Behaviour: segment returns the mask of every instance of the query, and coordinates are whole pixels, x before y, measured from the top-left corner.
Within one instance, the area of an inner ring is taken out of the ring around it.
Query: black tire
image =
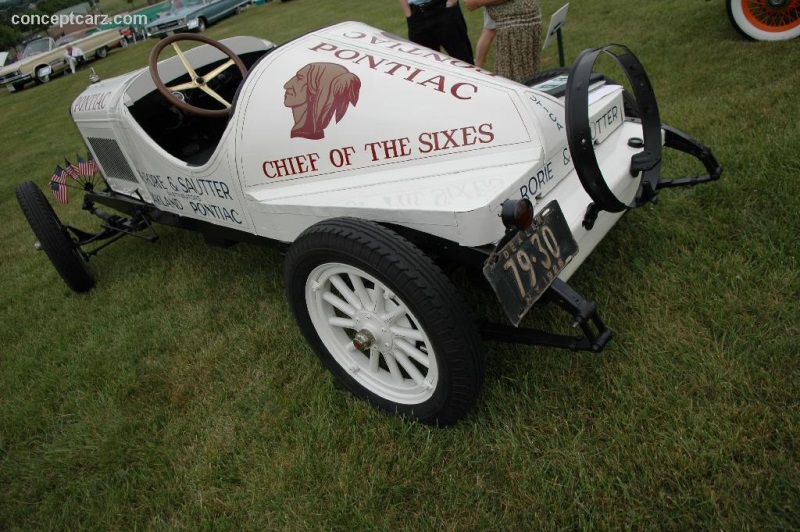
[[[94,286],[95,282],[87,267],[86,263],[66,229],[60,222],[54,211],[42,192],[31,180],[19,184],[16,190],[17,199],[23,213],[31,227],[42,248],[59,274],[71,290],[80,293],[87,292]]]
[[[95,58],[98,59],[102,59],[108,56],[108,48],[104,46],[105,47],[98,48],[95,52]]]
[[[531,87],[548,80],[561,75],[568,75],[571,69],[562,67],[553,69],[546,70],[539,72],[524,83],[526,86]],[[640,118],[641,114],[635,98],[628,90],[623,90],[623,100],[625,116],[628,118]],[[606,76],[605,79],[610,83],[618,84],[616,81]]]
[[[467,306],[451,282],[428,256],[408,241],[392,231],[375,223],[349,218],[340,218],[321,222],[302,233],[290,248],[284,263],[284,277],[288,298],[296,320],[305,337],[324,365],[342,386],[360,398],[387,412],[408,415],[428,424],[449,425],[462,418],[478,398],[484,377],[482,343]],[[358,301],[369,301],[349,316],[324,299],[331,294],[347,298],[333,284],[347,283],[351,297],[359,292]],[[371,356],[352,347],[357,328],[363,331],[372,328],[375,333],[370,354],[379,362],[370,365]],[[350,321],[354,326],[328,324],[335,312],[338,320]],[[402,317],[394,321],[386,317],[399,310]],[[425,355],[426,367],[417,361],[420,354]],[[360,293],[356,286],[356,278],[360,279]]]
[[[207,27],[207,23],[205,19],[201,17],[201,18],[198,19],[198,22],[197,33],[201,33],[204,32]]]

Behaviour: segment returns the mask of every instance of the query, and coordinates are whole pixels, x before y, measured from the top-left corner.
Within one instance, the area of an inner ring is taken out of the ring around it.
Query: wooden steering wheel
[[[234,65],[238,68],[243,78],[247,75],[247,69],[239,57],[230,49],[216,40],[199,34],[181,33],[164,38],[152,49],[149,59],[149,71],[158,91],[172,104],[190,114],[205,117],[225,117],[230,113],[231,103],[226,100],[215,91],[208,86],[208,82],[220,75],[225,70]],[[182,41],[196,41],[210,45],[217,49],[227,56],[228,60],[210,72],[202,76],[198,75],[178,45]],[[168,86],[161,79],[158,70],[158,60],[161,53],[168,45],[172,46],[191,79],[189,82]],[[225,109],[206,109],[189,104],[174,95],[172,92],[198,88],[223,105]]]

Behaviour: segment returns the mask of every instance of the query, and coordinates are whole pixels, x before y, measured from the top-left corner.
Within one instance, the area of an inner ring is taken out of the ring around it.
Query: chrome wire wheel
[[[306,301],[310,317],[323,343],[334,359],[359,384],[371,392],[393,402],[404,404],[418,404],[430,399],[436,387],[438,375],[438,365],[432,343],[415,315],[409,310],[407,305],[384,284],[359,268],[341,263],[327,263],[319,266],[312,271],[306,284]]]

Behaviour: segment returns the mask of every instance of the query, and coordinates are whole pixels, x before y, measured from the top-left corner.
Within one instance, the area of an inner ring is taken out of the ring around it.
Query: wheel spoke
[[[407,311],[406,307],[402,303],[397,306],[389,312],[381,316],[381,320],[391,325],[393,323],[398,319],[405,315]]]
[[[372,306],[375,313],[380,314],[384,312],[385,308],[385,301],[384,294],[385,292],[383,286],[377,283],[373,291],[373,295]]]
[[[334,275],[330,277],[330,281],[353,308],[360,310],[363,306],[356,295],[338,275]]]
[[[353,317],[357,310],[334,294],[326,291],[321,298],[348,316]]]
[[[418,341],[425,341],[420,330],[414,329],[404,327],[394,326],[389,329],[394,335],[403,337],[411,340]]]
[[[230,108],[232,106],[228,102],[212,89],[205,85],[199,85],[199,88],[204,92],[211,96],[220,103],[226,108]]]
[[[374,346],[370,348],[370,356],[369,371],[374,374],[379,371],[380,355],[381,357],[380,350]]]
[[[337,316],[332,317],[328,318],[328,323],[335,327],[339,327],[349,329],[356,329],[355,323],[352,319],[339,317]]]
[[[399,348],[406,354],[425,367],[428,368],[430,367],[429,357],[424,353],[413,346],[402,340],[395,340],[394,344]]]
[[[176,43],[172,43],[171,45],[175,51],[181,62],[189,74],[193,82],[198,76],[188,61],[183,52]]]
[[[403,368],[415,382],[417,385],[421,385],[424,381],[424,377],[413,363],[409,359],[406,355],[400,352],[395,350],[392,354],[396,360]]]
[[[206,81],[207,82],[214,79],[221,73],[227,69],[235,64],[233,60],[229,58],[229,60],[207,74],[203,76]]]
[[[399,384],[402,384],[404,380],[402,374],[395,358],[392,354],[385,354],[384,359],[386,362],[387,366],[394,381]]]
[[[369,308],[372,302],[370,297],[364,285],[363,281],[361,277],[353,274],[347,274],[354,288],[356,294],[361,304],[361,308]]]

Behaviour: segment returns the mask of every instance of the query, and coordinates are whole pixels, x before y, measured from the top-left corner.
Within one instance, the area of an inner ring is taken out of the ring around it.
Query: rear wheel
[[[727,0],[727,16],[734,27],[743,37],[754,40],[785,40],[800,37],[800,0]]]
[[[18,202],[40,245],[61,277],[72,290],[79,293],[89,291],[94,285],[94,280],[76,244],[60,221],[39,187],[29,180],[18,185],[16,192]]]
[[[466,305],[450,281],[432,261],[412,244],[395,233],[377,224],[355,219],[341,218],[323,222],[308,229],[294,242],[286,257],[284,272],[287,294],[295,317],[308,342],[337,381],[357,396],[388,412],[410,415],[425,423],[447,425],[460,419],[476,400],[483,381],[483,362],[481,341]]]

